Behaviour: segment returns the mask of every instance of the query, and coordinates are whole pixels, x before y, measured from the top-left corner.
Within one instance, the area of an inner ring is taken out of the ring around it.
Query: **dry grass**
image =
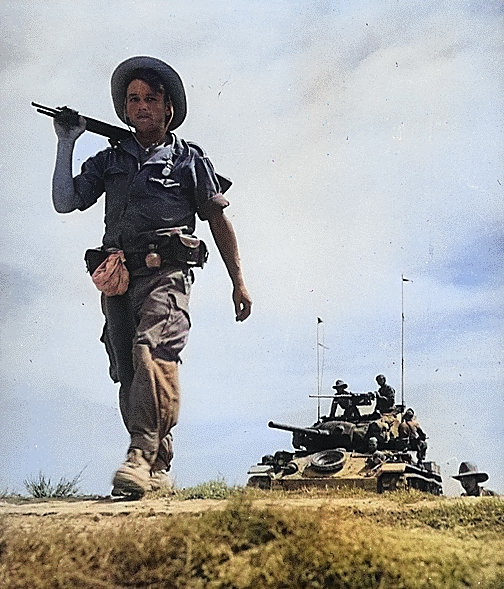
[[[92,517],[4,517],[0,522],[0,586],[7,588],[106,589],[132,588],[313,589],[329,588],[336,589],[498,589],[504,587],[504,501],[491,498],[474,501],[446,501],[444,497],[426,501],[398,494],[376,501],[372,510],[361,511],[357,508],[331,507],[331,501],[319,508],[286,509],[282,507],[254,508],[254,499],[263,494],[234,493],[223,510],[195,514]],[[391,500],[396,509],[388,508]]]
[[[81,481],[83,471],[80,471],[74,478],[70,480],[65,477],[61,477],[57,483],[53,483],[50,478],[41,472],[35,477],[31,477],[23,481],[25,488],[31,497],[38,499],[43,498],[66,498],[77,497],[80,493],[79,485]]]

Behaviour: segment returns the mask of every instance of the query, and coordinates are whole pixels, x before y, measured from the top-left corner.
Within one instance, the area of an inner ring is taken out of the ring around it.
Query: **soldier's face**
[[[477,478],[472,476],[468,476],[461,479],[461,484],[467,494],[470,494],[475,492],[478,488],[478,484],[476,479]]]
[[[126,96],[126,114],[132,125],[138,133],[149,134],[164,133],[167,117],[171,118],[173,111],[171,104],[165,102],[164,94],[161,92],[153,92],[149,85],[142,80],[133,80],[128,86]]]

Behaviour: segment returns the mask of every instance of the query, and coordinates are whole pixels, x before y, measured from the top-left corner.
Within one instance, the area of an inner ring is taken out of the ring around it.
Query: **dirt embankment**
[[[500,498],[453,498],[415,495],[406,492],[388,495],[348,496],[253,492],[237,494],[228,499],[182,499],[178,497],[147,497],[139,501],[124,501],[108,497],[73,500],[30,501],[21,503],[0,502],[0,586],[10,589],[69,587],[113,589],[159,587],[202,589],[209,587],[233,587],[240,589],[263,587],[342,587],[353,589],[365,587],[455,589],[474,587],[489,589],[504,587],[504,500]]]

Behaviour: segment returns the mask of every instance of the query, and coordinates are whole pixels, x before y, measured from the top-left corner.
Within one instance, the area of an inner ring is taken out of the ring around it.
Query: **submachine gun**
[[[43,105],[32,101],[31,104],[41,114],[57,119],[59,123],[70,128],[78,125],[80,115],[84,118],[86,122],[86,130],[98,135],[109,138],[111,142],[115,142],[126,139],[132,136],[132,132],[128,129],[110,124],[87,116],[81,115],[75,110],[71,109],[67,106],[54,108]],[[221,188],[221,192],[224,193],[229,189],[232,183],[229,179],[218,174],[216,174],[218,180]]]

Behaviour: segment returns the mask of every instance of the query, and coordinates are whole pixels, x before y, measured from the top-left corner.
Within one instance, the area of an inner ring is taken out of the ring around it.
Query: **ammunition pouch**
[[[131,272],[140,269],[146,268],[155,269],[159,268],[163,265],[180,265],[184,267],[198,267],[202,268],[206,262],[208,257],[208,252],[205,242],[194,236],[181,233],[174,233],[171,235],[163,236],[148,244],[148,248],[142,251],[137,251],[126,253],[126,265]]]
[[[178,234],[170,237],[168,246],[169,252],[175,261],[187,264],[188,266],[203,267],[208,258],[208,251],[205,242],[192,235]]]

